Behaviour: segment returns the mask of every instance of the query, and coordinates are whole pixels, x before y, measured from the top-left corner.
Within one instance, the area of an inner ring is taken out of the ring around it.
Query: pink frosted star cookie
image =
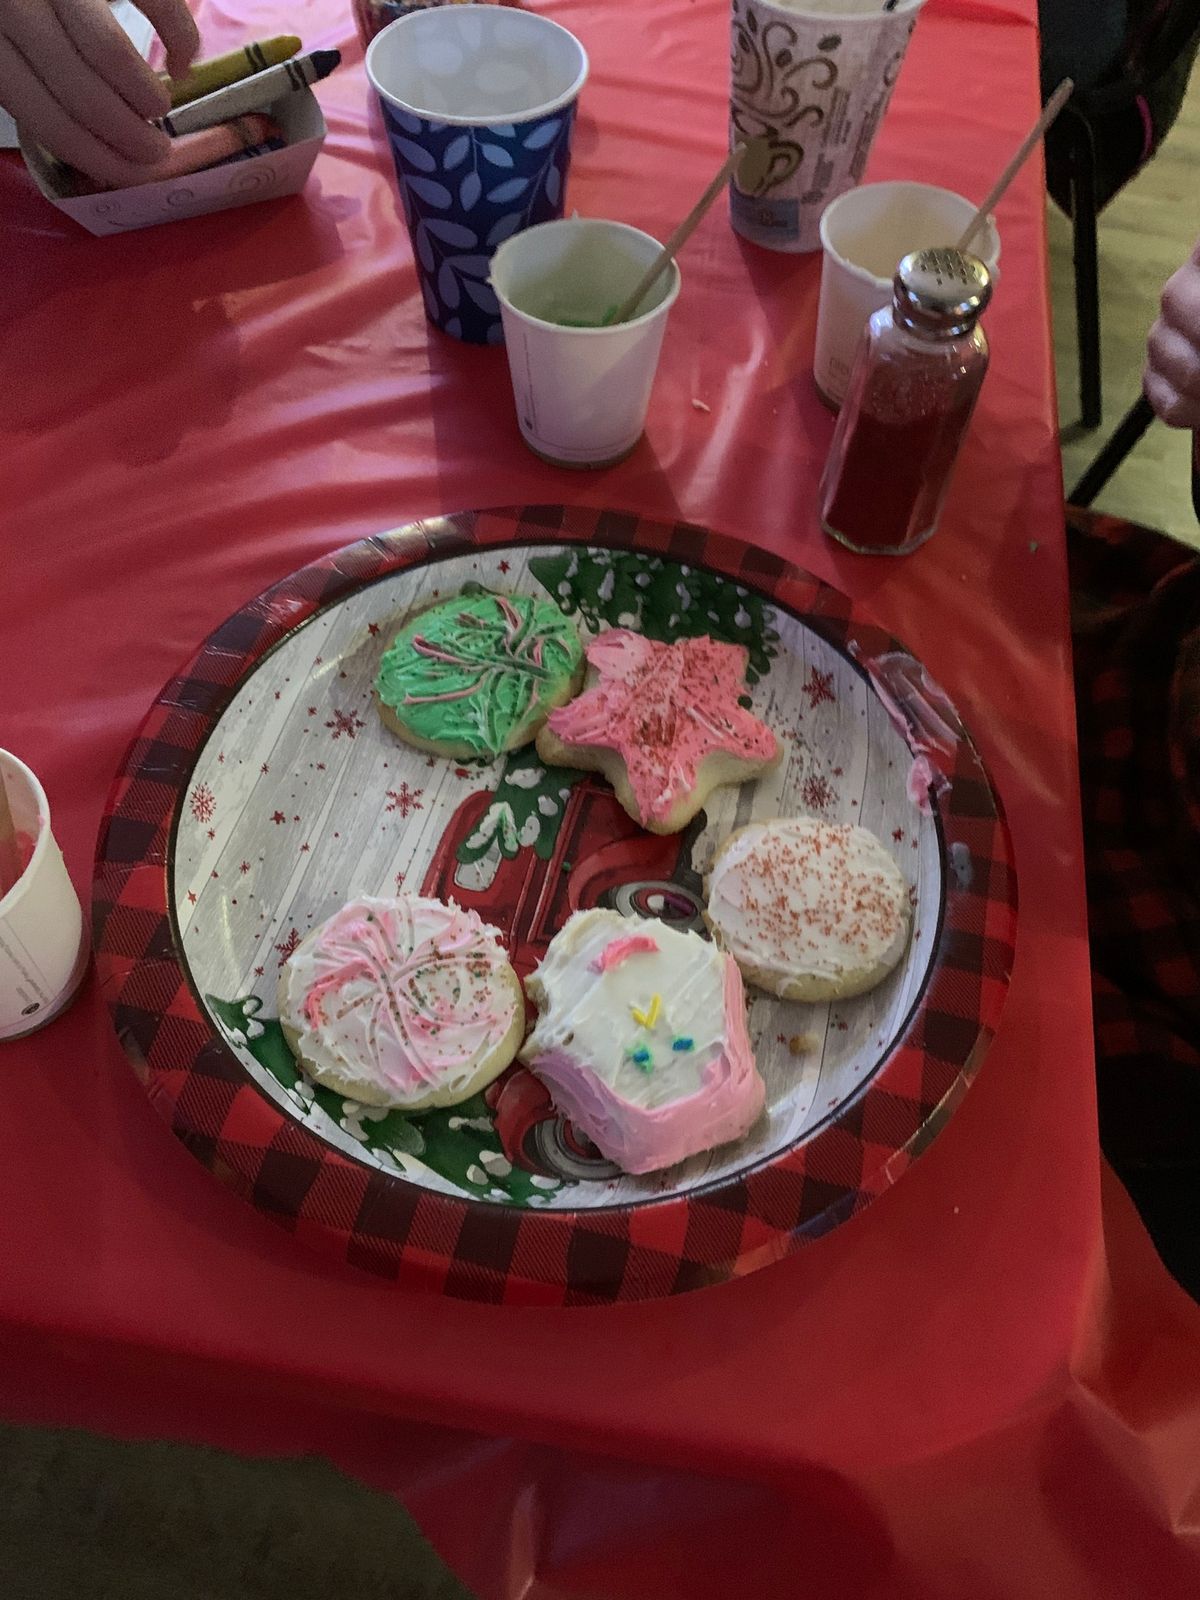
[[[752,780],[777,762],[781,751],[773,731],[738,702],[745,693],[746,648],[699,636],[666,643],[651,640],[626,628],[602,632],[587,648],[589,683],[580,697],[553,711],[537,737],[537,750],[544,763],[599,771],[608,779],[625,811],[646,830],[663,835],[680,831],[703,806],[712,788]]]

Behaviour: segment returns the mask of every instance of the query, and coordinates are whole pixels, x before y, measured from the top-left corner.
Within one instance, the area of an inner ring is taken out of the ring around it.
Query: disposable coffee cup
[[[836,410],[846,395],[854,355],[869,316],[891,302],[893,277],[901,258],[914,250],[955,244],[973,218],[976,208],[970,200],[952,191],[915,182],[898,181],[859,186],[829,204],[819,224],[823,256],[814,363],[814,382],[823,399]],[[989,218],[972,243],[972,251],[985,261],[994,282],[997,276],[1001,242],[993,219]]]
[[[527,445],[542,459],[563,467],[594,468],[614,464],[629,454],[642,436],[669,311],[680,291],[681,276],[675,262],[654,282],[634,319],[611,326],[601,325],[631,292],[662,248],[658,240],[635,228],[608,220],[569,218],[522,231],[500,246],[492,260],[491,281],[499,300],[520,431]]]
[[[60,1014],[72,1000],[87,969],[88,949],[80,904],[51,830],[49,804],[35,773],[13,755],[0,749],[0,774],[16,832],[17,863],[0,877],[0,1041],[19,1038],[38,1029]]]
[[[752,242],[780,252],[799,253],[819,249],[819,219],[828,202],[860,182],[924,0],[898,0],[889,8],[880,0],[731,0],[731,64],[730,141],[755,141],[751,157],[743,163],[729,191],[733,229]]]

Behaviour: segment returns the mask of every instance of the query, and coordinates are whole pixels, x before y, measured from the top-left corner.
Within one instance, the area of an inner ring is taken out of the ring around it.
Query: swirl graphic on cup
[[[737,186],[746,195],[761,196],[789,181],[804,160],[804,147],[795,136],[795,130],[804,125],[819,127],[825,118],[826,108],[813,97],[827,94],[837,82],[838,67],[831,53],[842,43],[839,35],[831,34],[818,41],[818,54],[806,53],[796,28],[786,21],[771,18],[762,25],[753,6],[733,0],[731,123],[738,136],[753,143],[738,173]]]
[[[888,6],[831,4],[838,16],[798,8],[794,0],[731,0],[730,140],[754,143],[729,191],[732,227],[745,238],[774,250],[797,253],[819,248],[818,221],[826,203],[859,181],[924,0],[892,0]]]

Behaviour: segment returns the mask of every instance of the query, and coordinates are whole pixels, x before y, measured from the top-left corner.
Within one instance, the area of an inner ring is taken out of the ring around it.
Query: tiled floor
[[[250,1461],[199,1447],[156,1443],[122,1444],[75,1432],[10,1428],[0,1424],[0,1592],[6,1600],[471,1600],[468,1592],[443,1565],[398,1501],[355,1484],[321,1460]]]

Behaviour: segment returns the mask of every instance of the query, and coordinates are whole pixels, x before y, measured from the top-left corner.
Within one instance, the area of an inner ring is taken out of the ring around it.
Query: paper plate
[[[748,1272],[844,1221],[895,1180],[939,1129],[978,1066],[1006,993],[1015,929],[1015,884],[1006,829],[982,765],[954,709],[911,654],[862,620],[846,597],[771,556],[694,526],[666,526],[619,513],[536,507],[435,518],[359,543],[299,571],[229,618],[157,700],[114,786],[98,852],[94,915],[98,965],[119,1035],[154,1103],[192,1152],[290,1231],[392,1280],[494,1302],[583,1303],[666,1295]],[[308,930],[353,896],[404,888],[459,901],[502,928],[516,970],[527,975],[571,911],[599,904],[701,929],[702,876],[719,841],[750,819],[806,814],[865,825],[888,844],[910,884],[915,930],[904,962],[872,995],[816,1007],[752,995],[748,1016],[769,1109],[747,1139],[648,1178],[622,1175],[556,1113],[539,1081],[521,1067],[454,1109],[411,1117],[347,1102],[299,1076],[276,1019],[278,971]],[[398,622],[414,608],[472,585],[551,597],[588,632],[621,624],[663,639],[706,633],[749,650],[748,696],[785,745],[782,763],[758,783],[720,790],[686,833],[662,839],[636,828],[600,777],[541,767],[531,747],[492,764],[434,759],[399,742],[380,723],[371,695],[378,662]]]

